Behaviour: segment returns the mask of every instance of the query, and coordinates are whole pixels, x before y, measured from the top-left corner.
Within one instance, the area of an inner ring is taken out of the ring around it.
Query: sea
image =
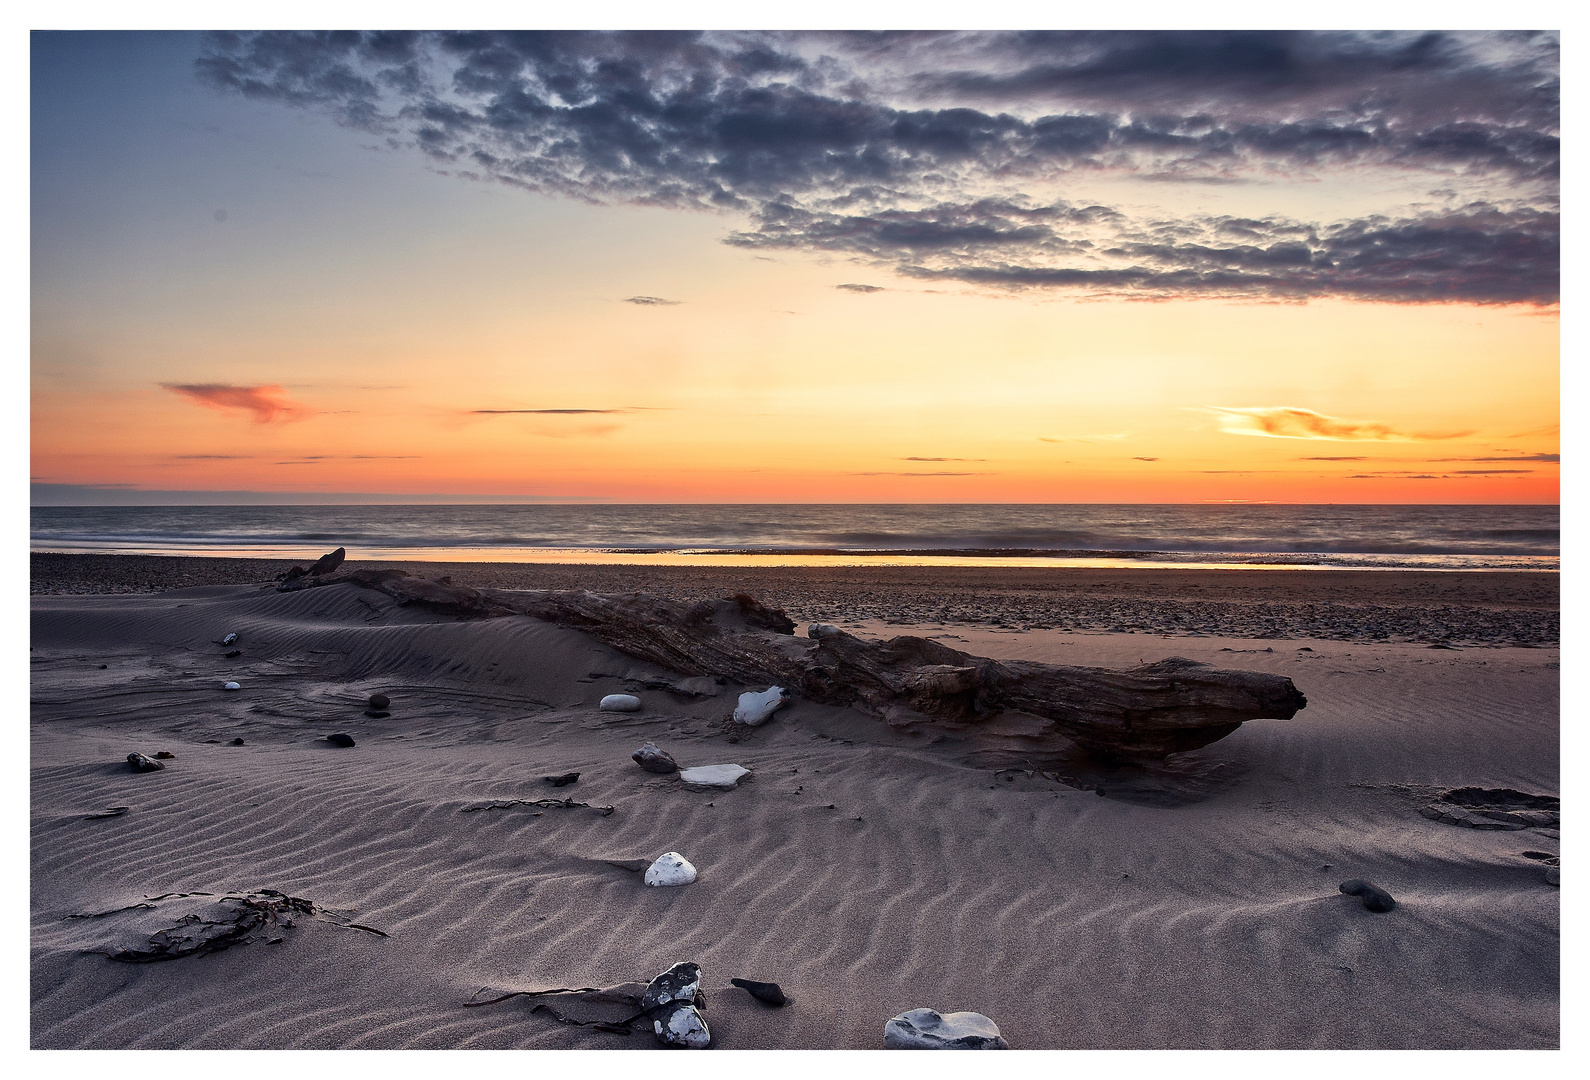
[[[351,560],[565,562],[705,565],[946,565],[1231,568],[1338,568],[1456,570],[1558,570],[1561,557],[1558,505],[1313,505],[1240,503],[1167,505],[1035,504],[732,505],[692,504],[42,506],[31,509],[31,548],[36,552],[190,555],[309,559],[343,546]]]

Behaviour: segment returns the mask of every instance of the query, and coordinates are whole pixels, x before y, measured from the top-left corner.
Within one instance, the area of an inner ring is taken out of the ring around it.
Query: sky
[[[1551,33],[991,32],[953,33],[33,33],[31,470],[35,501],[189,501],[208,493],[698,502],[1557,502],[1559,448],[1558,40]]]

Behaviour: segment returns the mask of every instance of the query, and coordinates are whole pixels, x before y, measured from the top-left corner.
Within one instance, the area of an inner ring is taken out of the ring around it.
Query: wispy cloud
[[[161,383],[162,387],[205,407],[221,410],[235,410],[251,413],[256,423],[275,423],[293,421],[312,415],[316,411],[289,400],[284,389],[279,385],[238,386],[225,384],[181,384]]]
[[[983,462],[987,460],[980,458],[942,457],[908,456],[897,460],[920,462]]]
[[[1430,459],[1435,462],[1518,462],[1529,461],[1547,463],[1560,463],[1560,453],[1537,453],[1499,456],[1485,456],[1462,458],[1452,458]]]
[[[868,294],[884,291],[888,291],[883,287],[856,283],[846,283],[833,286],[835,289],[857,293]]]
[[[849,475],[864,476],[930,477],[954,477],[996,475],[990,471],[970,471],[966,472],[956,471],[904,472],[867,471],[869,472],[854,472]]]
[[[552,408],[547,409],[478,409],[470,410],[471,415],[599,415],[622,413],[631,410],[623,409]]]
[[[638,295],[625,298],[624,302],[641,306],[677,306],[683,302],[675,300],[652,296]]]
[[[1218,416],[1221,431],[1228,434],[1279,438],[1344,441],[1416,442],[1457,438],[1473,432],[1423,433],[1405,433],[1379,422],[1343,420],[1304,408],[1284,406],[1261,406],[1257,407],[1204,407],[1196,409]]]

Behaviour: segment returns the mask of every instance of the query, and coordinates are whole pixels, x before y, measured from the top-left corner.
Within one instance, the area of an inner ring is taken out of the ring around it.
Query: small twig
[[[539,991],[519,991],[511,992],[487,1001],[469,1001],[464,1003],[464,1007],[479,1007],[498,1003],[519,996],[534,997],[561,994],[596,992],[603,988],[591,988],[562,988]],[[487,987],[482,987],[477,993],[484,991]]]

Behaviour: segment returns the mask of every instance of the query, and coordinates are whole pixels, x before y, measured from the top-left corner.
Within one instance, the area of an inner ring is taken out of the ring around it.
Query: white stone
[[[238,636],[236,632],[230,632],[221,640],[221,645],[225,646],[229,646],[233,644],[237,641]]]
[[[773,686],[762,692],[747,692],[740,695],[733,717],[734,721],[751,726],[759,725],[764,722],[777,710],[789,702],[791,695],[785,688]]]
[[[644,883],[648,886],[656,886],[661,887],[687,885],[697,880],[697,872],[695,867],[677,852],[667,852],[657,858],[645,872]]]
[[[893,1049],[1008,1049],[1008,1045],[1002,1037],[996,1024],[988,1017],[974,1012],[957,1012],[941,1014],[932,1009],[920,1008],[900,1014],[887,1022],[884,1031],[885,1047]]]
[[[687,785],[727,789],[735,787],[743,776],[749,775],[751,771],[737,764],[719,764],[715,765],[700,766],[682,770],[679,775],[680,780]]]
[[[694,1005],[678,1004],[664,1016],[654,1020],[654,1032],[658,1040],[664,1044],[678,1046],[689,1049],[705,1049],[709,1047],[711,1037],[704,1018]]]
[[[599,711],[608,711],[629,712],[638,711],[642,706],[641,700],[637,696],[626,694],[611,694],[603,697],[600,702]]]
[[[227,691],[237,691],[241,689],[240,683],[233,681],[229,681],[224,684],[223,689]]]
[[[807,629],[807,636],[811,639],[818,639],[835,636],[844,632],[840,628],[832,624],[822,623],[810,623]]]

